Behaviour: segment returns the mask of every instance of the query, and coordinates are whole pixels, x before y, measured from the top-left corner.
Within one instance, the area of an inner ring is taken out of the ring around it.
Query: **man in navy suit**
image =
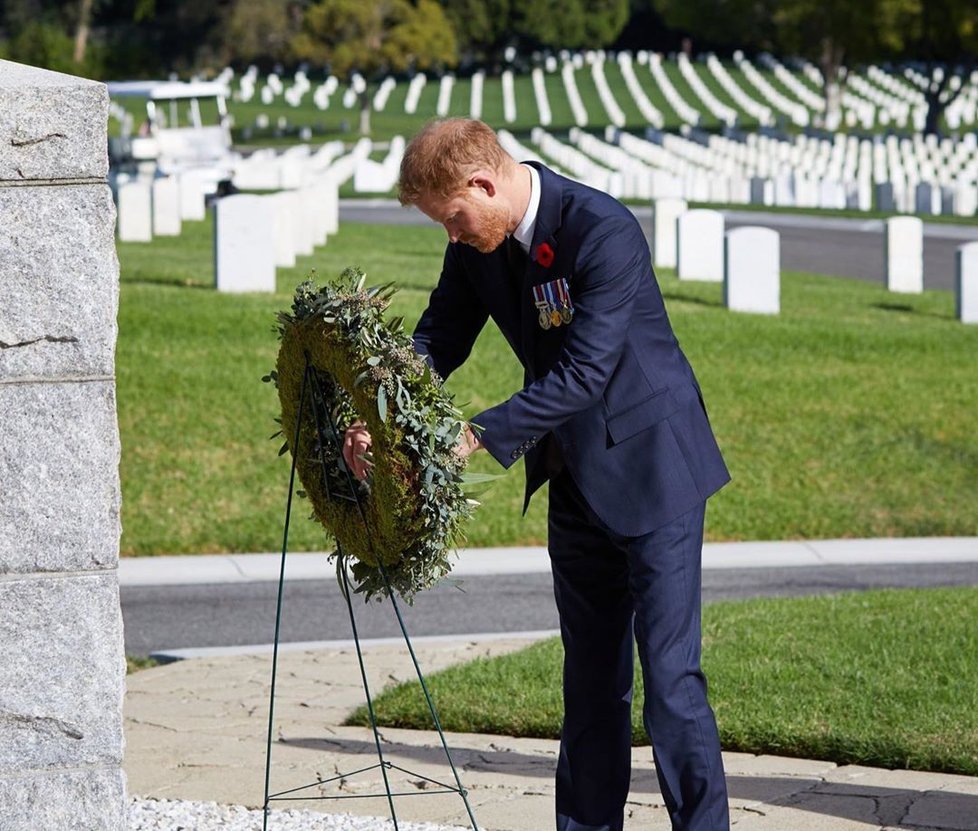
[[[465,456],[483,447],[506,468],[525,456],[527,483],[525,505],[541,483],[550,479],[549,546],[564,652],[564,719],[556,778],[557,831],[621,831],[630,778],[630,724],[634,636],[643,670],[645,698],[644,723],[651,739],[658,781],[675,830],[728,831],[729,817],[719,740],[700,665],[701,561],[705,500],[730,479],[709,424],[699,387],[669,323],[643,232],[631,212],[610,196],[565,178],[538,164],[519,164],[501,148],[492,129],[477,120],[451,119],[430,124],[408,145],[401,167],[400,198],[445,227],[449,237],[442,273],[413,335],[416,347],[444,379],[465,360],[486,320],[492,317],[525,369],[523,390],[473,418],[458,451]],[[348,431],[344,455],[357,476],[367,475],[362,455],[370,440],[361,428]]]

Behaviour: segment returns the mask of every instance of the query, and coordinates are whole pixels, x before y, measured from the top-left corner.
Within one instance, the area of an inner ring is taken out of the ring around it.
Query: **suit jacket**
[[[488,255],[462,243],[448,244],[441,276],[414,333],[415,345],[444,379],[466,359],[486,320],[492,317],[525,369],[525,387],[507,400],[473,417],[484,446],[506,469],[525,455],[527,483],[524,507],[549,474],[541,449],[545,441],[556,441],[568,471],[596,515],[615,533],[635,537],[652,531],[697,506],[730,479],[714,437],[696,379],[672,331],[653,269],[646,239],[634,215],[614,198],[534,164],[540,173],[541,199],[528,261],[521,281],[510,274],[505,244]],[[542,329],[533,289],[566,277],[574,312],[570,323]]]

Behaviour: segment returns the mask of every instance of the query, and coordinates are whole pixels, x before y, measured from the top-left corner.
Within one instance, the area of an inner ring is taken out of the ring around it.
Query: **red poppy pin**
[[[553,264],[554,258],[554,251],[548,243],[544,242],[537,247],[535,257],[536,262],[545,268],[549,268]]]

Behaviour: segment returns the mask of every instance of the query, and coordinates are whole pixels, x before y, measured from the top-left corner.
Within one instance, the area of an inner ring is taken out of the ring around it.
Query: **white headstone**
[[[292,228],[300,213],[299,198],[295,191],[283,191],[271,194],[267,198],[274,207],[274,227],[275,265],[279,267],[294,267],[296,262],[296,252]]]
[[[705,209],[689,210],[677,218],[677,274],[680,279],[722,282],[724,270],[724,217],[719,211]]]
[[[296,207],[290,229],[292,234],[292,242],[295,253],[299,256],[308,256],[313,253],[315,244],[312,220],[308,213],[305,200],[301,192],[296,191]]]
[[[327,240],[327,225],[326,206],[321,194],[320,188],[313,183],[308,186],[301,188],[298,192],[300,197],[303,216],[307,224],[307,232],[310,236],[313,247],[323,246]]]
[[[274,232],[276,211],[273,201],[266,197],[242,194],[223,198],[216,203],[215,215],[215,269],[217,290],[221,292],[275,292],[275,247]]]
[[[131,242],[150,242],[152,238],[152,191],[148,184],[135,180],[118,186],[118,233],[120,241]]]
[[[334,234],[338,232],[339,228],[339,188],[336,179],[331,175],[328,174],[322,178],[322,185],[323,197],[326,202],[327,208],[327,234]]]
[[[198,171],[188,171],[180,174],[179,183],[180,219],[191,221],[199,221],[206,219],[206,195],[213,191],[212,178]]]
[[[958,184],[955,190],[954,210],[956,215],[970,217],[974,216],[978,209],[978,190],[973,182],[969,182],[963,181]]]
[[[923,289],[923,223],[919,218],[910,216],[900,216],[887,219],[885,223],[884,240],[885,272],[886,287],[891,291],[906,293],[920,293]]]
[[[181,231],[179,187],[177,179],[172,176],[154,179],[152,186],[153,222],[153,234],[157,236],[179,236]]]
[[[653,262],[656,267],[675,268],[677,264],[676,225],[677,219],[687,210],[687,203],[684,199],[672,198],[660,198],[653,201],[652,244],[652,252]]]
[[[385,193],[391,190],[394,185],[394,177],[391,172],[384,164],[368,159],[364,159],[357,164],[354,176],[354,190],[358,192],[377,193]]]
[[[255,155],[236,164],[233,176],[233,184],[240,189],[247,190],[274,190],[280,186],[281,178],[278,159],[264,155],[259,151]]]
[[[971,324],[978,324],[978,242],[972,242],[958,247],[956,251],[956,316],[961,322]]]
[[[780,235],[772,229],[754,226],[744,226],[727,232],[725,236],[724,275],[724,303],[730,310],[765,314],[780,314]]]

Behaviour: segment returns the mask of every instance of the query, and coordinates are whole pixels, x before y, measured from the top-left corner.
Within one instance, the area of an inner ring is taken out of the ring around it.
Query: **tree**
[[[403,0],[320,0],[306,10],[301,31],[292,42],[295,55],[329,67],[334,74],[348,76],[358,71],[368,80],[384,73],[455,65],[457,58],[455,35],[440,5],[434,0],[417,0],[416,4]],[[369,134],[370,97],[365,86],[359,94],[361,134]]]
[[[225,57],[230,62],[256,62],[266,64],[286,62],[292,58],[292,40],[300,30],[302,23],[302,7],[296,0],[235,0],[229,11],[226,23],[226,36],[224,40]]]
[[[908,55],[926,63],[930,84],[924,92],[928,105],[925,132],[936,132],[945,108],[965,85],[956,90],[949,89],[951,74],[941,65],[948,64],[959,67],[967,75],[976,69],[976,55],[978,51],[978,10],[972,0],[922,0],[920,9],[913,22],[908,38]],[[939,66],[943,71],[935,73]]]
[[[840,67],[860,64],[899,54],[904,47],[906,34],[913,17],[919,10],[921,0],[863,0],[857,4],[849,0],[793,0],[786,3],[775,3],[771,18],[777,34],[780,51],[808,58],[818,65],[823,75],[826,101],[826,119],[829,124],[838,124],[843,84],[840,74]]]
[[[630,11],[630,0],[517,0],[441,0],[463,49],[469,49],[493,63],[505,47],[519,43],[527,50],[542,47],[557,49],[600,48],[612,44],[628,22]]]
[[[76,29],[74,44],[73,59],[76,65],[80,65],[84,63],[87,44],[91,23],[94,0],[80,0],[79,5],[78,23]]]
[[[584,14],[584,30],[585,46],[591,44],[595,47],[605,47],[613,44],[625,27],[630,17],[630,7],[629,0],[581,0]]]
[[[511,15],[513,3],[509,0],[439,0],[454,30],[460,49],[469,51],[488,62],[495,61],[512,39]]]

